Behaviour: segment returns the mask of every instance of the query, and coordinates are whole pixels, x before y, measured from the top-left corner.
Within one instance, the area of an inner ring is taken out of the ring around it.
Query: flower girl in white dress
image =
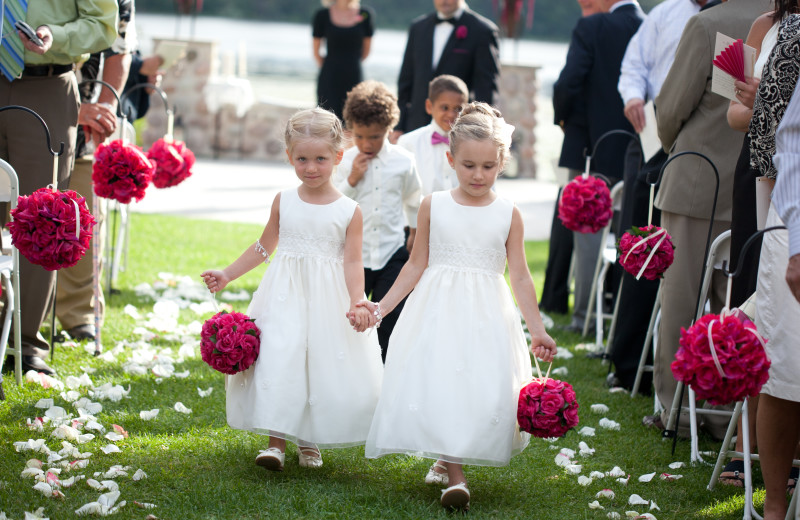
[[[538,309],[534,287],[525,257],[521,213],[511,202],[498,197],[492,188],[508,156],[513,128],[504,121],[498,111],[481,102],[467,105],[451,129],[448,160],[456,172],[459,186],[451,191],[436,192],[424,199],[419,211],[417,238],[410,259],[385,297],[379,303],[359,302],[374,313],[373,321],[392,311],[400,300],[413,290],[397,322],[390,341],[382,391],[367,441],[366,456],[373,459],[391,453],[405,453],[436,459],[425,480],[429,483],[448,485],[441,497],[442,506],[463,509],[468,507],[470,496],[462,469],[463,464],[503,466],[526,446],[530,435],[519,430],[516,419],[519,390],[532,378],[531,361],[518,313],[503,275],[507,258],[511,285],[532,337],[531,353],[548,362],[556,352],[555,342],[545,331]]]
[[[222,290],[227,284],[266,261],[274,249],[276,253],[247,311],[261,330],[260,356],[249,369],[227,378],[227,419],[229,426],[270,436],[269,446],[256,456],[256,464],[277,472],[284,468],[286,439],[297,443],[300,467],[318,467],[323,465],[319,447],[344,447],[364,444],[379,395],[383,368],[376,333],[358,334],[369,326],[371,315],[367,309],[355,307],[364,296],[364,273],[362,261],[362,214],[356,203],[341,194],[331,183],[331,174],[342,157],[342,127],[335,114],[319,108],[297,112],[286,125],[285,140],[289,159],[302,185],[276,195],[267,224],[261,238],[226,269],[205,271],[202,276],[211,293]]]

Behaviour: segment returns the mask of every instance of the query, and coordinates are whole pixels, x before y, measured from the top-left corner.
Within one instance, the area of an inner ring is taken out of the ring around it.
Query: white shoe
[[[319,468],[324,464],[319,449],[315,446],[298,446],[299,466],[307,468]]]
[[[440,485],[449,486],[449,477],[447,471],[447,467],[442,464],[437,460],[429,469],[428,473],[425,477],[425,484],[432,485]],[[437,468],[444,471],[442,472],[437,472],[436,469]]]
[[[257,465],[271,471],[283,471],[285,458],[285,453],[277,448],[272,447],[265,450],[260,451],[255,461]]]
[[[449,509],[465,510],[469,510],[470,493],[465,483],[461,483],[450,487],[442,491],[441,502],[442,506]]]

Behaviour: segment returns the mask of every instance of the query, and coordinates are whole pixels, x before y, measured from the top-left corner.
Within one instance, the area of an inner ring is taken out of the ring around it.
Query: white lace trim
[[[276,256],[311,256],[342,261],[344,254],[344,241],[325,236],[317,236],[288,232],[282,232],[280,235]]]
[[[488,248],[470,248],[458,245],[446,244],[431,244],[429,248],[429,266],[442,265],[463,270],[504,274],[506,265],[506,251]]]

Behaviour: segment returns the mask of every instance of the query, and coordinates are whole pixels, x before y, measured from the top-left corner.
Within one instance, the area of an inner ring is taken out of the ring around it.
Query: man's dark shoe
[[[606,385],[610,388],[618,387],[622,387],[623,386],[621,381],[616,375],[616,373],[612,372],[611,371],[606,378]]]
[[[94,325],[90,324],[84,324],[72,328],[67,331],[71,338],[77,341],[89,340],[91,341],[95,340],[95,329]]]
[[[23,373],[32,370],[37,372],[41,372],[47,375],[55,375],[56,371],[47,365],[43,359],[32,355],[22,355],[22,369]],[[7,356],[3,368],[3,372],[14,372],[14,356]]]
[[[647,427],[657,429],[663,431],[665,427],[661,418],[661,414],[656,414],[652,415],[645,416],[642,420],[642,424]]]

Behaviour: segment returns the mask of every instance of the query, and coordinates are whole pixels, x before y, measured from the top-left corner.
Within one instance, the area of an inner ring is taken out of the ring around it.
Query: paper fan
[[[736,79],[743,82],[746,81],[744,71],[744,54],[743,41],[738,39],[721,51],[719,55],[714,58],[713,64]]]

